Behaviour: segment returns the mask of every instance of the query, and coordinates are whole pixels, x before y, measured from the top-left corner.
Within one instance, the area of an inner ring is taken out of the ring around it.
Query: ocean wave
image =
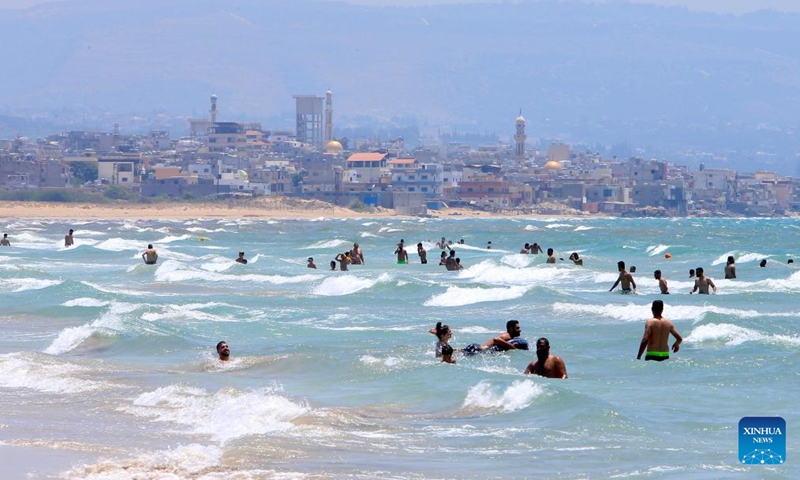
[[[574,230],[575,232],[592,230],[596,227],[582,226],[583,225],[576,227]]]
[[[145,453],[129,459],[123,459],[101,460],[94,464],[90,464],[74,467],[60,476],[64,478],[116,479],[121,478],[207,478],[216,478],[226,470],[221,466],[223,452],[218,446],[191,445],[180,445],[170,450]],[[231,478],[235,478],[235,473],[230,471]]]
[[[340,247],[344,245],[351,245],[350,241],[339,239],[335,239],[333,240],[321,241],[305,247],[300,248],[304,250],[313,249],[331,249]]]
[[[52,355],[60,355],[73,350],[90,338],[96,335],[108,335],[115,336],[126,331],[122,316],[137,309],[137,305],[116,302],[112,302],[108,311],[104,313],[97,319],[89,324],[66,328],[61,331],[57,337],[43,352]]]
[[[730,324],[715,324],[712,323],[698,326],[686,337],[685,342],[690,343],[722,342],[727,346],[734,346],[742,344],[746,342],[764,342],[788,345],[794,347],[800,346],[800,337],[794,336],[771,334],[765,334],[757,330]]]
[[[470,388],[461,409],[483,411],[487,414],[500,413],[506,413],[520,410],[528,407],[534,403],[536,399],[546,394],[544,388],[530,380],[517,380],[501,391],[494,389],[489,381],[484,380]]]
[[[523,228],[524,231],[537,231],[541,230],[537,227],[532,225],[528,225]]]
[[[111,302],[99,300],[92,298],[79,298],[70,300],[63,303],[62,306],[69,307],[102,307],[110,305]]]
[[[113,238],[102,241],[93,247],[101,250],[118,252],[128,250],[139,251],[144,250],[144,246],[138,241],[120,238]]]
[[[315,280],[321,277],[322,275],[307,274],[296,276],[264,275],[258,274],[247,274],[243,275],[227,274],[205,270],[189,266],[177,261],[169,260],[160,265],[155,273],[155,280],[161,282],[177,283],[198,280],[213,282],[242,282],[276,284],[307,283]]]
[[[287,430],[293,428],[292,420],[310,411],[310,407],[303,403],[298,403],[278,394],[278,388],[264,388],[253,391],[243,391],[231,388],[226,388],[212,393],[200,388],[183,385],[170,385],[139,395],[130,406],[122,406],[119,410],[144,418],[149,418],[159,422],[167,422],[185,426],[190,434],[203,434],[222,444],[239,437]]]
[[[149,243],[160,244],[164,244],[191,239],[196,237],[193,235],[185,234],[177,236],[173,235],[169,235],[163,238]],[[206,237],[202,237],[204,238],[209,239]]]
[[[660,254],[664,252],[670,248],[670,246],[668,245],[658,244],[660,245],[652,246],[648,246],[645,251],[647,253],[652,257]]]
[[[391,281],[391,276],[386,273],[382,273],[376,279],[355,277],[351,275],[340,275],[328,277],[311,292],[315,295],[328,296],[339,296],[348,295],[371,288],[380,283],[385,283]]]
[[[32,290],[39,290],[61,284],[63,282],[59,280],[53,280],[30,278],[9,278],[4,280],[4,290],[15,293]]]
[[[564,228],[570,228],[573,226],[569,224],[556,223],[552,223],[548,225],[547,224],[545,228],[549,229]]]
[[[10,353],[0,355],[0,387],[16,389],[25,388],[47,393],[79,393],[99,390],[110,386],[102,382],[81,378],[81,376],[90,376],[91,372],[86,368],[52,358],[30,353]]]
[[[528,290],[528,287],[516,286],[504,288],[475,288],[449,287],[446,292],[432,297],[424,302],[424,306],[443,307],[449,307],[470,305],[485,302],[491,302],[511,300],[522,297]]]
[[[603,305],[556,302],[552,306],[554,313],[579,314],[585,314],[591,317],[599,316],[629,322],[639,322],[652,317],[651,302],[644,304],[628,303],[624,305],[616,304],[607,304]],[[686,320],[694,322],[700,321],[710,313],[726,316],[732,316],[742,318],[754,318],[764,316],[790,316],[795,314],[785,313],[773,313],[722,307],[714,305],[665,305],[664,316],[674,321],[678,320],[682,321]]]

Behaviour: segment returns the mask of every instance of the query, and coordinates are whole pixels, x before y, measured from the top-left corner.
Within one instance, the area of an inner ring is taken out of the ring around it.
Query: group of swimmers
[[[439,322],[428,331],[438,337],[435,346],[435,355],[441,362],[455,364],[456,360],[452,357],[456,352],[469,356],[484,352],[503,352],[511,350],[529,350],[529,343],[521,337],[521,326],[519,320],[509,320],[506,324],[506,332],[500,334],[481,344],[471,344],[462,349],[454,350],[449,344],[452,334],[452,328]],[[540,337],[536,343],[536,359],[529,364],[523,374],[534,374],[550,378],[568,378],[565,363],[561,357],[550,354],[550,346],[548,338]]]

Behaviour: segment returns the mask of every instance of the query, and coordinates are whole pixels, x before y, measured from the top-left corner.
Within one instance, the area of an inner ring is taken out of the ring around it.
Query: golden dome
[[[546,163],[543,168],[545,169],[554,170],[558,170],[562,169],[562,167],[559,162],[552,160]]]
[[[335,140],[332,140],[326,144],[325,149],[325,153],[338,154],[343,153],[344,149],[341,143]]]

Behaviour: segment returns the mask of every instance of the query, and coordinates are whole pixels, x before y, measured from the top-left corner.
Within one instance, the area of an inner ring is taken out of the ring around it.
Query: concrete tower
[[[217,98],[216,94],[212,94],[210,98],[211,102],[210,117],[210,121],[212,125],[216,123],[217,115]]]
[[[516,120],[516,134],[514,135],[515,147],[514,159],[523,164],[527,159],[525,151],[525,144],[527,137],[525,133],[525,119],[522,115],[521,108],[520,113]]]
[[[324,140],[326,145],[333,140],[332,132],[333,126],[333,116],[332,97],[332,93],[329,89],[326,93],[326,100],[325,123],[325,136]]]
[[[296,138],[298,142],[310,144],[321,150],[324,146],[323,141],[323,102],[324,98],[311,95],[295,95],[296,105]]]

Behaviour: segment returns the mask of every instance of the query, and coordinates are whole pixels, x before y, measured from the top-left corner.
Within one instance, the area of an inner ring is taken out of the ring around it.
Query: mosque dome
[[[516,122],[519,123],[525,123],[525,119],[521,114],[516,118]]]
[[[545,169],[552,170],[560,170],[563,168],[562,167],[559,162],[552,160],[546,163],[543,168]]]
[[[325,153],[336,154],[341,154],[344,150],[343,145],[339,141],[333,140],[326,144],[325,149],[324,148]]]

